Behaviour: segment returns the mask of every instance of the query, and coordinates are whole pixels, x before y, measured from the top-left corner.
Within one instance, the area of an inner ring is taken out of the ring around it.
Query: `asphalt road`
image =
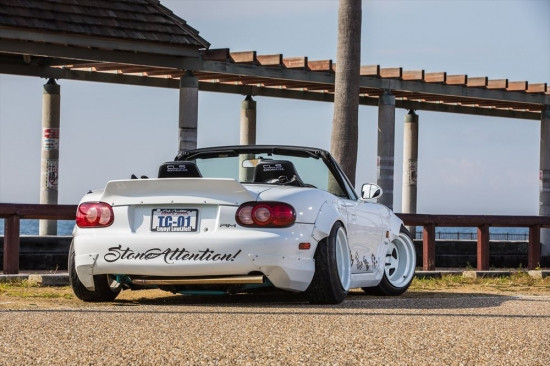
[[[121,300],[109,305],[88,304],[72,307],[29,306],[24,308],[0,309],[0,365],[201,365],[375,365],[550,365],[550,296],[516,296],[437,293],[413,297],[380,298],[351,293],[343,304],[335,306],[313,306],[279,293],[259,295],[237,295],[229,297],[191,297],[181,296],[158,299]]]

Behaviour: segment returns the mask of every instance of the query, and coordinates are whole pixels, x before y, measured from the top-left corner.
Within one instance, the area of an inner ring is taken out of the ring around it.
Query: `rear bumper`
[[[106,229],[81,229],[74,238],[75,258],[75,266],[80,281],[90,290],[94,289],[93,276],[101,274],[174,277],[197,277],[240,276],[261,273],[277,288],[295,291],[305,291],[309,285],[314,274],[315,266],[313,258],[317,243],[312,236],[313,224],[296,224],[289,228],[263,230],[239,228],[208,233],[120,233],[116,235]],[[303,242],[308,242],[312,244],[310,250],[299,250],[298,245]]]

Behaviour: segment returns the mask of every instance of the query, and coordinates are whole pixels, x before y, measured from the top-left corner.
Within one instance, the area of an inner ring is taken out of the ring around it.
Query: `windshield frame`
[[[203,148],[182,151],[176,156],[175,161],[193,161],[197,159],[208,159],[230,157],[236,157],[242,154],[270,154],[294,156],[299,157],[321,159],[335,178],[341,187],[342,191],[346,193],[346,199],[357,200],[358,196],[348,178],[332,156],[326,151],[321,149],[308,147],[277,145],[236,145],[234,146],[220,146]]]

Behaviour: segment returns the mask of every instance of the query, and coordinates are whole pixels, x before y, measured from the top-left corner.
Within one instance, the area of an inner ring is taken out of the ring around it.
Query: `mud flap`
[[[80,281],[88,290],[93,291],[95,290],[95,287],[93,279],[93,269],[99,254],[93,253],[89,254],[75,256],[75,267],[78,277]]]
[[[248,256],[258,268],[258,270],[264,274],[275,287],[282,289],[301,292],[306,290],[313,276],[315,269],[315,261],[311,258],[298,257],[249,254]]]

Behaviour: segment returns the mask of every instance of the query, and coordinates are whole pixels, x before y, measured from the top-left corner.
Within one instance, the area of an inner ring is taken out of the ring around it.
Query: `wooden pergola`
[[[232,52],[228,49],[201,50],[197,57],[177,55],[128,54],[122,51],[78,48],[42,43],[29,45],[29,41],[16,42],[0,38],[0,73],[61,79],[89,81],[170,88],[178,88],[180,77],[191,70],[199,82],[199,90],[224,93],[332,102],[334,97],[334,82],[335,64],[330,60],[310,60],[306,57],[285,57],[281,54],[271,55],[257,55],[256,51]],[[470,77],[466,75],[449,75],[445,72],[426,72],[422,70],[404,70],[400,68],[385,68],[375,65],[361,67],[360,84],[360,105],[378,105],[379,96],[389,91],[396,97],[396,108],[537,120],[541,120],[541,112],[550,102],[550,92],[547,83],[530,83],[526,81],[492,80],[487,77]]]

